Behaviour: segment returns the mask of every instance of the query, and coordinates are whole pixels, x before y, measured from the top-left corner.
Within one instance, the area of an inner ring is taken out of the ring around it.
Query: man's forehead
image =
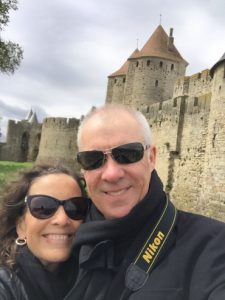
[[[136,123],[138,126],[138,123],[136,119],[129,111],[118,109],[114,108],[116,109],[112,109],[104,111],[97,112],[97,113],[93,115],[86,121],[85,126],[88,125],[87,128],[91,128],[89,127],[90,125],[95,126],[107,126],[105,125],[113,126],[117,124],[124,123],[124,120],[126,120],[126,122],[132,123]]]

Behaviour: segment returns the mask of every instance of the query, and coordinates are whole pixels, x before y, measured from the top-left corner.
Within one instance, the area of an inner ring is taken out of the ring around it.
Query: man
[[[225,224],[200,216],[176,210],[164,193],[162,184],[155,170],[156,148],[152,143],[150,129],[147,121],[141,113],[122,106],[106,105],[91,112],[81,123],[78,134],[78,161],[81,165],[88,189],[89,195],[93,203],[89,214],[85,223],[81,225],[76,236],[75,251],[80,249],[79,258],[79,275],[76,285],[67,299],[92,300],[122,300],[126,299],[137,300],[143,299],[160,300],[225,300]]]

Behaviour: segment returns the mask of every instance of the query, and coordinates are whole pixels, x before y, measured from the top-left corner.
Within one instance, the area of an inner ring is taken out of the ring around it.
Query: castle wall
[[[172,188],[170,192],[170,195],[177,207],[186,210],[194,212],[199,211],[199,195],[202,185],[203,179],[202,175],[205,157],[205,151],[208,128],[208,120],[209,116],[211,95],[207,94],[198,98],[194,97],[187,97],[185,103],[185,110],[183,122],[182,135],[179,136],[180,142],[180,148],[177,156],[175,157],[173,169],[173,179],[171,182]]]
[[[2,160],[6,160],[24,162],[28,161],[28,155],[29,149],[32,145],[33,133],[35,131],[40,133],[41,131],[41,125],[39,124],[32,124],[24,120],[23,121],[19,121],[17,122],[13,120],[9,120],[8,123],[7,135],[7,139],[6,143],[1,146],[1,150],[0,159]],[[38,147],[40,145],[37,145],[37,149]]]
[[[153,140],[157,147],[157,159],[156,168],[163,182],[165,189],[170,195],[177,207],[186,210],[195,212],[201,210],[199,198],[203,182],[203,171],[205,159],[205,152],[208,129],[208,124],[210,108],[211,94],[207,94],[199,97],[178,97],[159,103],[154,104],[148,107],[142,107],[142,112],[146,115],[153,133]]]
[[[62,163],[71,167],[76,167],[75,157],[77,152],[77,147],[76,143],[77,133],[79,122],[76,118],[69,119],[63,118],[46,118],[43,123],[41,139],[40,144],[39,151],[36,163]]]
[[[153,142],[157,147],[157,159],[156,168],[159,173],[162,180],[166,189],[169,190],[171,189],[171,181],[173,177],[173,171],[174,157],[178,153],[180,145],[179,144],[180,139],[177,137],[181,135],[183,123],[184,105],[185,97],[178,97],[180,98],[167,100],[162,103],[156,103],[146,108],[142,108],[142,111],[146,116],[149,121],[153,136]]]
[[[209,74],[209,70],[208,69],[190,76],[184,76],[177,79],[175,83],[173,93],[173,97],[177,97],[179,96],[186,95],[194,97],[197,97],[202,95],[209,94],[211,91],[211,78]]]
[[[209,117],[208,135],[205,152],[206,151],[203,174],[203,186],[200,194],[201,210],[203,214],[213,216],[225,222],[225,129],[224,125],[225,115],[225,62],[217,67],[213,77],[212,88],[212,95],[210,112]]]
[[[33,162],[34,160],[35,162],[39,151],[40,140],[41,138],[42,125],[41,124],[37,124],[39,125],[31,126],[30,131],[30,136],[28,150],[27,161]]]

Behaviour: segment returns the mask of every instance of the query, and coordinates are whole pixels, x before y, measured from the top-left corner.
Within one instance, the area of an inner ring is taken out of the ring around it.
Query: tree
[[[9,74],[13,74],[14,72],[19,66],[23,57],[23,51],[21,47],[17,44],[10,41],[5,41],[0,37],[0,72],[6,73]],[[17,0],[0,0],[0,33],[7,25],[9,21],[9,13],[10,9],[17,10]]]

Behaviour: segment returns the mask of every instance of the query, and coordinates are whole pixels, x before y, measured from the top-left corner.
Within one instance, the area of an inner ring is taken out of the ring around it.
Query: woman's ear
[[[23,215],[22,217],[20,217],[17,221],[16,226],[16,230],[18,237],[22,237],[20,238],[26,237],[26,230],[25,219]]]

